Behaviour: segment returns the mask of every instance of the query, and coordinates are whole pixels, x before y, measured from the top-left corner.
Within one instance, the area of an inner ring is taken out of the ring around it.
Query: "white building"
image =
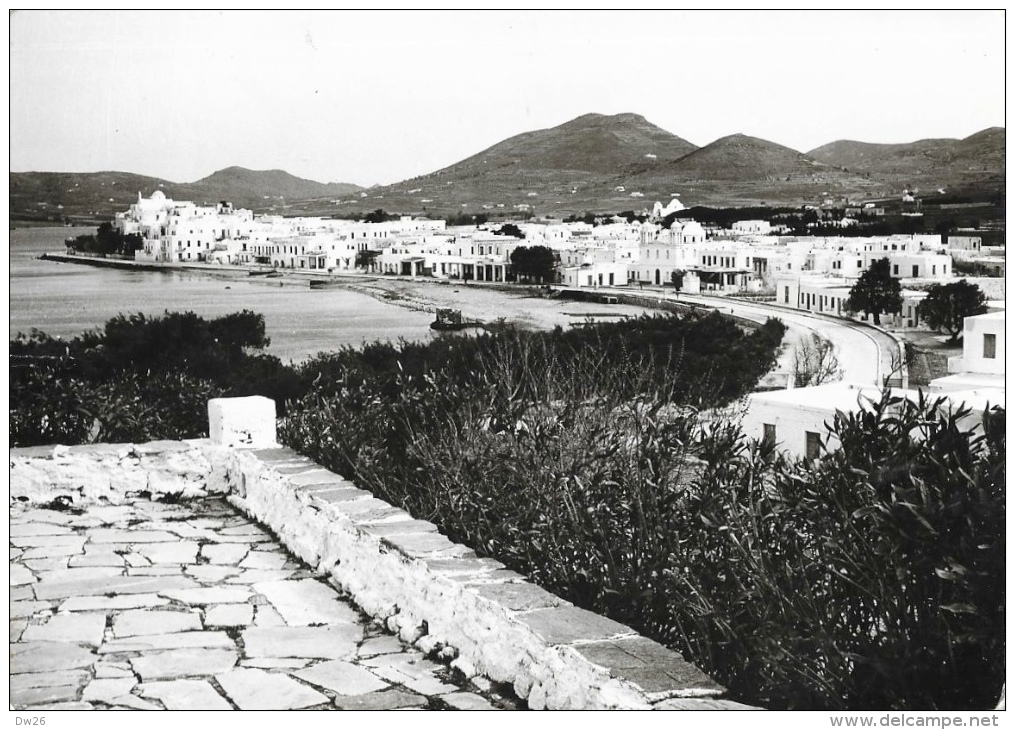
[[[880,400],[882,392],[878,387],[837,382],[817,386],[750,394],[747,399],[747,407],[741,423],[744,434],[751,439],[769,442],[780,450],[797,457],[815,459],[839,447],[838,437],[829,432],[837,413],[858,413]],[[981,387],[945,392],[928,392],[931,403],[938,403],[938,412],[956,414],[965,409],[971,411],[959,420],[959,428],[976,431],[982,429],[983,413],[991,407],[1005,407],[1004,388]],[[890,395],[917,403],[921,393],[913,390],[890,389]],[[919,433],[912,433],[915,438],[924,437]]]
[[[933,392],[947,392],[987,388],[1004,388],[1006,364],[1005,312],[1003,310],[965,318],[963,325],[963,354],[949,359],[948,368],[951,374],[930,382],[929,389]]]
[[[214,258],[230,260],[241,250],[240,238],[249,237],[254,227],[254,217],[250,210],[233,208],[229,202],[222,202],[215,206],[197,206],[191,202],[180,202],[169,199],[158,189],[147,200],[139,194],[138,199],[126,212],[117,214],[113,226],[123,234],[140,234],[143,240],[142,248],[134,254],[136,261],[188,262],[208,261]]]
[[[675,221],[668,230],[661,230],[646,223],[641,227],[637,263],[632,262],[629,272],[630,282],[660,286],[667,284],[671,281],[673,272],[679,269],[685,271],[698,267],[700,247],[706,244],[706,232],[700,224],[694,221]]]
[[[769,221],[763,220],[746,220],[742,221],[737,221],[732,224],[731,229],[734,234],[738,235],[759,234],[764,235],[771,232],[771,225]]]
[[[755,393],[747,396],[747,408],[742,421],[743,432],[749,438],[772,443],[782,450],[797,456],[812,459],[819,458],[822,448],[829,450],[836,448],[838,441],[828,434],[828,427],[834,420],[836,412],[853,412],[880,398],[881,391],[878,387],[837,382],[812,387]]]
[[[579,288],[622,285],[628,282],[629,266],[623,263],[605,262],[594,262],[575,266],[564,266],[560,267],[562,283],[566,286]]]

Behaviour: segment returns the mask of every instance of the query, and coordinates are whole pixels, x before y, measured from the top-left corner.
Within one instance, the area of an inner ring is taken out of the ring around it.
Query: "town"
[[[127,212],[116,214],[114,229],[123,236],[136,235],[135,261],[159,263],[208,263],[309,271],[323,274],[364,273],[479,282],[534,281],[579,289],[625,286],[642,288],[672,286],[678,281],[680,293],[746,297],[816,313],[844,316],[851,287],[874,262],[887,259],[890,275],[901,283],[902,308],[874,321],[894,330],[926,329],[918,308],[929,287],[963,279],[973,281],[999,309],[1004,297],[1005,247],[982,247],[980,236],[965,234],[922,234],[879,236],[784,236],[766,220],[736,221],[726,230],[679,218],[664,229],[662,212],[678,212],[682,207],[676,199],[664,208],[658,202],[645,223],[615,216],[599,225],[583,222],[508,222],[450,226],[443,220],[378,214],[387,220],[373,222],[311,217],[259,216],[225,202],[210,207],[174,201],[156,190],[149,199],[140,196]],[[553,260],[535,267],[514,252],[537,247],[551,250]],[[957,277],[952,261],[974,264],[990,276]]]
[[[858,320],[874,325],[897,339],[899,334],[929,330],[921,305],[930,290],[963,280],[982,290],[987,309],[954,325],[956,335],[964,331],[962,355],[950,358],[947,374],[923,384],[931,394],[946,394],[949,405],[971,407],[981,415],[988,406],[1004,406],[1004,247],[984,247],[980,237],[969,233],[872,236],[787,236],[767,220],[742,220],[725,229],[671,216],[684,208],[678,199],[645,211],[644,221],[616,216],[596,223],[549,221],[488,222],[477,225],[447,225],[446,221],[377,212],[363,221],[257,214],[224,202],[209,207],[171,200],[158,190],[116,216],[113,228],[122,236],[135,236],[134,261],[175,264],[203,263],[320,274],[376,274],[448,281],[496,283],[523,282],[556,285],[576,296],[583,292],[607,303],[610,288],[669,290],[687,296],[726,297],[819,315]],[[848,372],[843,383],[811,378],[798,383],[811,388],[753,394],[744,424],[748,436],[779,442],[782,448],[799,456],[817,457],[823,425],[838,411],[856,409],[877,395],[883,383],[851,383]],[[877,264],[900,284],[901,305],[897,311],[850,311],[847,304],[854,285]],[[957,276],[953,262],[976,263],[984,277]],[[544,252],[543,258],[522,255],[532,250]],[[893,385],[908,386],[907,378],[895,378]]]

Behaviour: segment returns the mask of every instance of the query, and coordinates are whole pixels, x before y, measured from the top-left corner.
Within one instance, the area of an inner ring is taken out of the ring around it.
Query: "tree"
[[[541,283],[545,281],[551,281],[555,278],[556,257],[552,249],[544,246],[535,246],[531,247],[521,246],[511,252],[511,261],[515,274],[519,276],[536,280]]]
[[[399,216],[398,214],[388,214],[382,209],[376,209],[375,211],[366,214],[364,218],[364,222],[369,223],[381,223],[393,220],[397,220]]]
[[[504,223],[499,230],[495,231],[495,234],[500,235],[506,235],[521,239],[525,239],[525,235],[515,223]]]
[[[128,256],[132,256],[137,251],[143,249],[144,245],[144,238],[139,234],[133,233],[125,236],[122,241],[121,248],[121,253]]]
[[[380,251],[370,250],[361,250],[356,253],[355,264],[356,267],[365,269],[372,270],[375,264],[376,259],[380,255]]]
[[[927,296],[919,306],[919,313],[932,329],[945,332],[950,335],[949,343],[955,344],[962,335],[964,318],[985,313],[987,309],[985,296],[978,286],[962,279],[953,283],[933,285],[928,291]]]
[[[816,332],[812,332],[810,337],[801,338],[794,351],[793,364],[794,386],[799,387],[815,386],[830,382],[841,380],[844,375],[838,360],[834,343]]]
[[[69,249],[84,252],[100,254],[104,256],[112,254],[118,254],[132,258],[135,252],[142,249],[144,245],[144,239],[140,234],[134,233],[125,235],[113,227],[112,223],[106,221],[99,226],[96,234],[89,234],[76,237],[72,242],[68,239],[67,244]]]
[[[96,241],[97,245],[96,252],[103,254],[107,254],[116,253],[120,248],[122,242],[119,232],[114,229],[111,223],[107,221],[101,224],[98,229],[96,236]]]
[[[872,314],[876,325],[880,325],[880,317],[881,313],[892,314],[901,312],[902,306],[901,285],[899,281],[891,276],[888,257],[873,262],[852,288],[846,303],[848,311]]]
[[[677,269],[672,272],[671,276],[671,280],[674,286],[675,292],[679,292],[682,288],[683,281],[685,273],[682,269]]]

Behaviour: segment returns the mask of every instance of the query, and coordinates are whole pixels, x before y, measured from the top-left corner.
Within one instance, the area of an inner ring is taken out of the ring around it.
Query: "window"
[[[775,445],[776,441],[776,428],[774,424],[765,423],[763,426],[763,444],[770,445]]]
[[[919,266],[917,265],[913,265],[912,268],[912,276],[914,277],[918,277],[919,275]]]
[[[898,275],[899,273],[899,267],[896,263],[896,265],[893,265],[893,275]]]
[[[788,304],[789,302],[789,287],[787,286],[788,287],[784,287],[784,303]]]
[[[818,433],[806,431],[805,436],[806,443],[805,450],[805,455],[807,459],[812,460],[819,458],[820,452],[820,437]]]
[[[996,359],[996,334],[984,334],[983,338],[983,357],[986,359]]]

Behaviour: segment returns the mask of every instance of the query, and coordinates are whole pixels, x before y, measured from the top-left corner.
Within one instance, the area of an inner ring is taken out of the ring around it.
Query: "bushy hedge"
[[[674,565],[664,592],[670,605],[669,619],[655,627],[659,634],[687,650],[739,694],[772,707],[838,709],[973,709],[994,706],[1004,679],[1005,426],[1003,409],[984,414],[984,434],[961,426],[969,411],[948,411],[942,401],[909,401],[887,395],[855,414],[839,414],[829,426],[843,446],[816,463],[786,460],[746,441],[731,428],[709,442],[706,469],[688,490],[675,530]]]
[[[724,367],[750,350],[749,338],[701,343],[709,356],[698,361],[682,327],[669,323],[682,346],[643,347],[667,326],[655,320],[626,327],[533,337],[512,334],[441,345],[425,352],[434,359],[401,359],[413,348],[383,348],[310,361],[301,375],[314,385],[310,394],[293,406],[279,431],[284,442],[422,519],[434,520],[448,536],[500,560],[568,600],[618,619],[675,648],[730,687],[740,700],[773,708],[932,709],[985,707],[994,702],[1003,680],[1004,614],[1004,413],[989,415],[984,437],[960,428],[964,414],[941,413],[939,403],[886,400],[859,414],[837,418],[832,426],[844,446],[817,464],[788,460],[764,445],[746,442],[734,422],[701,419],[697,405],[727,403],[735,388],[706,364],[720,350]]]
[[[296,373],[275,358],[259,352],[269,344],[262,315],[245,311],[206,321],[193,313],[167,313],[163,316],[120,315],[107,322],[103,328],[66,341],[35,331],[11,340],[10,395],[11,446],[129,441],[139,442],[159,438],[192,438],[208,434],[207,400],[213,397],[261,394],[275,399],[280,408],[303,391]]]

